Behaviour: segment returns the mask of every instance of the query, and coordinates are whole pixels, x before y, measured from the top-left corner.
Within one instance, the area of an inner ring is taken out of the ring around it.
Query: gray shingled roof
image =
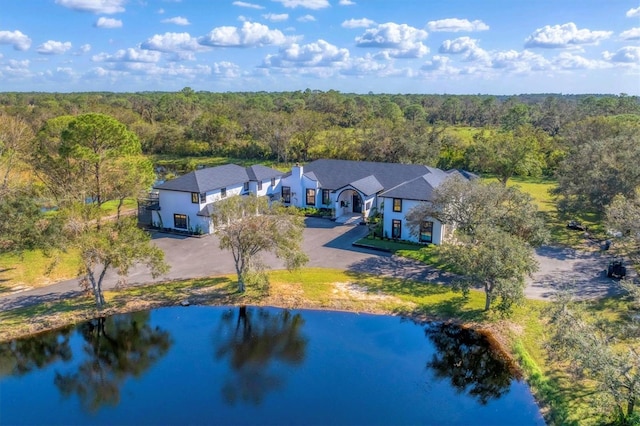
[[[209,203],[204,206],[203,207],[197,214],[198,216],[209,217],[212,215],[214,210],[213,203]]]
[[[408,199],[422,201],[430,201],[433,194],[434,187],[429,181],[430,174],[427,174],[400,184],[380,194],[380,197],[397,198]]]
[[[154,187],[156,189],[203,193],[233,185],[242,184],[248,181],[252,181],[269,179],[273,177],[282,176],[282,172],[260,165],[256,165],[245,168],[234,164],[225,165],[197,170],[186,174],[175,179],[170,180]]]
[[[376,178],[372,175],[358,180],[349,184],[351,186],[362,193],[367,196],[372,195],[384,190],[384,188],[380,182]],[[336,188],[338,190],[342,188]]]
[[[335,190],[357,182],[372,175],[384,188],[392,188],[402,183],[423,175],[429,172],[429,168],[423,165],[358,161],[327,159],[320,159],[304,165],[304,173],[313,172],[323,188],[328,189]]]
[[[247,173],[250,178],[250,180],[255,181],[262,181],[273,178],[282,176],[283,173],[277,170],[261,165],[255,165],[247,167]]]
[[[422,201],[431,201],[434,190],[447,179],[455,175],[468,179],[478,177],[471,173],[463,171],[455,170],[444,171],[436,168],[428,167],[429,173],[396,186],[380,194],[380,197],[399,198]]]

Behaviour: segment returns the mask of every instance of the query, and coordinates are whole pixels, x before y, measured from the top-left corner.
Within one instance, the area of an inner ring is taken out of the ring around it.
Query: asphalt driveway
[[[433,282],[448,283],[453,277],[438,270],[408,259],[390,255],[389,253],[353,247],[351,243],[366,235],[367,227],[359,225],[341,225],[327,219],[307,218],[304,234],[303,248],[310,258],[308,267],[325,267]],[[536,255],[541,268],[527,284],[526,297],[537,299],[549,299],[560,287],[573,284],[581,297],[597,297],[613,293],[617,287],[603,272],[607,260],[598,253],[584,253],[566,248],[545,247],[538,250]],[[145,267],[134,267],[126,280],[131,285],[176,279],[196,278],[234,273],[235,269],[231,254],[218,248],[218,238],[211,234],[200,238],[187,237],[163,233],[154,233],[153,242],[164,251],[171,269],[168,274],[154,280]],[[78,280],[72,279],[41,288],[0,296],[0,311],[71,296],[79,293]],[[274,269],[281,269],[285,265],[272,255],[265,255],[262,260]],[[116,285],[118,278],[112,270],[105,278],[104,288],[109,289]]]

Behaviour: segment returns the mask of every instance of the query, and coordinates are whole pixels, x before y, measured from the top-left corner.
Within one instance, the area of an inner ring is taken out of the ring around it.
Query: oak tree
[[[283,207],[277,203],[270,203],[266,197],[248,196],[233,196],[219,201],[214,204],[214,211],[212,215],[215,227],[215,232],[220,240],[220,249],[232,251],[238,282],[238,291],[245,292],[245,286],[248,275],[255,270],[259,263],[259,254],[267,252],[273,253],[279,258],[284,260],[288,269],[295,269],[306,263],[308,259],[301,247],[304,228],[304,219],[292,210]]]

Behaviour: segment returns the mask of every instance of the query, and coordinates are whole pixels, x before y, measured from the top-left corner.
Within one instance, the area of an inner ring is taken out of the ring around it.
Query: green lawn
[[[551,243],[565,245],[577,248],[584,248],[586,240],[583,232],[568,229],[566,225],[571,220],[578,220],[587,226],[592,237],[598,239],[602,240],[607,238],[602,224],[602,220],[594,214],[587,212],[574,216],[565,216],[558,211],[556,202],[551,192],[557,185],[557,181],[545,178],[521,177],[517,176],[510,179],[508,183],[509,186],[517,186],[522,191],[532,196],[536,203],[540,212],[544,215],[546,222],[551,234]],[[498,180],[492,177],[487,177],[482,179],[489,182]]]

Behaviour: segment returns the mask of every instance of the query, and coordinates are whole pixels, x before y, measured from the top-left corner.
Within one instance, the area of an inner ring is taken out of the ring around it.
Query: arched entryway
[[[336,201],[336,215],[338,216],[358,214],[362,214],[363,210],[363,200],[361,194],[357,191],[353,189],[345,189],[338,194]]]

